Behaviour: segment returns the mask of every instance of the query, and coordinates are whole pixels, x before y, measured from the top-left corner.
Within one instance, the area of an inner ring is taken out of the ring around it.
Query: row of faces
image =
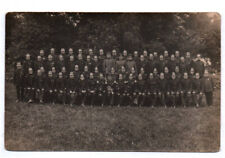
[[[173,60],[174,60],[179,57],[181,60],[185,60],[185,58],[191,58],[190,52],[187,52],[186,55],[184,58],[184,56],[182,56],[180,57],[179,53],[171,54],[170,59]],[[128,60],[131,59],[132,59],[132,57],[131,55],[127,55],[127,53],[124,53],[118,56],[119,60],[123,60],[125,56]],[[134,54],[134,57],[137,57],[141,59],[139,60],[145,60],[145,59],[148,55],[148,54],[143,54],[139,56],[138,54]],[[158,53],[156,52],[152,53],[149,54],[149,58],[151,60],[155,58],[158,58]],[[166,50],[166,54],[164,51],[164,55],[160,55],[159,58],[159,60],[163,60],[164,58],[168,58],[169,56],[168,52]],[[83,60],[83,56],[82,54],[78,54],[77,59],[79,60]],[[53,55],[51,54],[48,55],[48,60],[51,61],[53,60]],[[60,54],[58,57],[59,60],[64,60],[64,58],[63,54]],[[74,61],[74,55],[71,54],[69,57],[70,62],[71,61]],[[86,60],[91,60],[92,55],[90,54],[86,56]],[[42,55],[41,54],[37,56],[37,60],[40,61],[42,60]],[[26,54],[26,60],[30,60],[30,54]],[[93,60],[98,60],[98,55],[94,55],[93,58]],[[201,55],[199,54],[197,54],[197,59],[200,59],[201,57]],[[111,56],[108,52],[107,57],[107,58],[111,58]],[[112,56],[116,56],[117,55],[113,55],[113,53]]]
[[[121,71],[123,73],[127,73],[125,66],[121,66],[119,71]],[[178,72],[179,74],[180,70],[179,66],[175,66],[174,72],[175,71],[177,74]],[[144,73],[145,73],[145,68],[141,67],[139,71],[137,72]],[[164,71],[165,73],[169,73],[170,72],[168,67],[164,67]],[[193,67],[191,67],[190,70],[190,74],[194,74],[195,71]],[[79,66],[77,65],[74,66],[74,71],[79,71]],[[88,66],[84,66],[84,72],[88,72],[89,70]],[[114,74],[112,73],[116,73],[116,71],[114,67],[111,68],[111,73]],[[131,68],[131,73],[136,73],[136,71],[134,67]],[[95,67],[94,70],[95,73],[98,73],[99,71],[98,67]],[[21,69],[22,67],[22,65],[21,64],[17,64],[17,69]],[[66,69],[66,67],[62,67],[61,70],[63,72],[67,72]],[[52,72],[56,72],[56,68],[54,67],[52,67],[51,70]],[[158,72],[157,68],[154,68],[153,71],[153,73],[158,73]],[[44,68],[45,67],[40,67],[40,69],[43,73],[45,71]],[[29,73],[29,69],[33,69],[32,68],[28,68],[28,71]]]
[[[160,80],[165,78],[165,73],[161,72],[159,75]],[[186,79],[188,79],[188,75],[189,76],[187,72],[184,72],[183,74],[183,78]],[[200,78],[200,74],[198,73],[194,73],[194,78],[198,79]],[[171,78],[174,79],[176,78],[176,73],[174,72],[171,73]],[[70,72],[69,74],[69,78],[74,78],[74,72]],[[153,79],[154,77],[154,73],[149,73],[149,79]],[[138,79],[141,80],[143,79],[143,74],[139,73],[141,74],[138,74]],[[92,79],[94,78],[94,73],[91,72],[89,75],[89,78]],[[129,75],[129,79],[134,79],[135,77],[131,72]],[[41,70],[37,70],[37,75],[40,76],[42,75],[42,71]],[[63,78],[63,72],[59,72],[58,75],[59,78]],[[104,77],[103,73],[99,73],[99,78],[101,79],[105,78]],[[122,81],[123,77],[123,74],[120,73],[118,76],[119,80],[121,79]],[[52,77],[53,76],[53,72],[51,71],[49,71],[48,74],[49,77]],[[85,79],[84,74],[80,74],[80,79]],[[29,74],[32,74],[33,73],[32,69],[29,69]],[[208,75],[208,71],[205,71],[205,75],[207,76]]]

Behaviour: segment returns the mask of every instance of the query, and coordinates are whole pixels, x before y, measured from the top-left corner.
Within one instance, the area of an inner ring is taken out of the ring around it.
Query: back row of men
[[[78,59],[74,61],[74,56],[71,52],[66,56],[62,52],[56,57],[51,48],[51,52],[46,61],[43,51],[40,51],[36,62],[32,61],[29,54],[26,55],[26,61],[17,62],[14,77],[14,81],[17,91],[17,97],[18,101],[26,101],[31,102],[36,101],[41,103],[45,102],[52,103],[60,103],[74,105],[143,105],[154,106],[158,105],[175,107],[181,105],[185,106],[194,105],[198,106],[201,105],[203,93],[205,94],[208,105],[212,105],[213,80],[204,69],[204,65],[201,60],[201,56],[197,54],[197,59],[193,60],[187,51],[185,58],[180,56],[178,51],[169,59],[167,50],[158,57],[158,53],[149,54],[145,55],[145,52],[136,58],[125,54],[115,57],[115,51],[107,54],[105,59],[103,50],[100,50],[99,56],[92,54],[90,49],[85,61],[81,50],[77,55]],[[204,72],[206,76],[203,77]]]
[[[62,72],[64,71],[68,74],[76,69],[77,69],[81,72],[86,71],[93,72],[98,71],[104,74],[110,74],[113,68],[117,74],[118,73],[123,71],[124,68],[127,73],[134,72],[134,70],[137,75],[143,71],[147,74],[151,72],[156,71],[159,73],[164,72],[165,68],[169,69],[169,72],[174,72],[176,67],[180,67],[179,68],[180,73],[189,72],[191,68],[194,68],[195,72],[199,72],[201,77],[202,77],[205,67],[200,54],[198,54],[196,58],[191,57],[191,52],[186,52],[184,56],[181,56],[179,51],[175,51],[175,54],[169,55],[168,51],[163,51],[165,52],[159,55],[157,52],[147,54],[149,53],[146,51],[140,54],[135,50],[132,56],[130,53],[129,55],[125,49],[122,54],[118,54],[116,50],[113,50],[112,53],[107,52],[106,56],[101,48],[98,53],[94,53],[91,48],[87,53],[83,53],[80,48],[76,56],[71,47],[68,52],[69,53],[65,53],[65,49],[61,49],[60,54],[56,55],[55,51],[52,47],[49,54],[45,55],[44,51],[40,49],[40,54],[36,58],[31,60],[30,54],[26,54],[25,60],[21,61],[23,65],[24,73],[27,74],[28,72],[28,68],[31,68],[36,71],[39,69],[44,68],[46,73],[54,68],[56,72]]]

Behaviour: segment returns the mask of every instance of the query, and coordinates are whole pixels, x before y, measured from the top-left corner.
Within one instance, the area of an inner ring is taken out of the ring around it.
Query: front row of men
[[[170,76],[166,78],[163,72],[159,74],[151,73],[149,74],[146,79],[143,79],[143,74],[139,74],[136,79],[133,74],[129,74],[126,79],[123,74],[105,76],[101,73],[97,74],[90,73],[88,77],[83,74],[74,74],[74,72],[70,72],[67,79],[61,71],[55,77],[50,70],[46,76],[39,69],[35,75],[32,68],[28,68],[28,75],[23,75],[21,64],[18,62],[14,77],[14,81],[17,91],[17,101],[25,101],[29,103],[34,102],[56,104],[54,103],[68,104],[72,106],[77,105],[95,105],[108,106],[106,105],[124,106],[128,105],[147,106],[169,106],[173,107],[184,106],[195,106],[197,107],[202,105],[203,93],[206,97],[206,101],[208,105],[212,105],[212,99],[214,86],[212,78],[209,75],[207,69],[204,74],[204,77],[200,78],[199,72],[192,76],[186,72],[179,77],[175,72],[172,72]]]

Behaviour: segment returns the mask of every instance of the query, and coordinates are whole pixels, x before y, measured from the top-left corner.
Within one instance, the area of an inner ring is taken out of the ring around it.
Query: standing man
[[[188,74],[189,73],[185,72],[183,78],[182,80],[181,78],[181,100],[182,104],[184,107],[189,106],[190,106],[190,105],[192,101],[191,95],[192,89],[192,85],[191,81],[188,76]]]
[[[205,69],[204,64],[201,60],[201,55],[199,54],[197,54],[197,58],[195,62],[194,61],[194,65],[195,71],[199,73],[201,78],[202,76],[203,78],[204,71]]]
[[[35,85],[36,99],[39,103],[43,103],[44,94],[45,90],[45,79],[43,75],[42,74],[40,69],[37,70],[37,75],[35,79]]]
[[[16,87],[17,97],[17,98],[16,102],[23,101],[24,99],[24,74],[22,68],[22,66],[20,62],[17,62],[16,66],[16,70],[14,72],[13,82]]]
[[[202,77],[200,80],[200,76],[198,72],[197,74],[196,72],[195,77],[192,81],[192,93],[195,106],[197,107],[201,106],[202,102],[203,90],[203,86],[202,82],[203,84],[202,79],[203,81]]]
[[[110,74],[111,70],[111,68],[115,68],[114,69],[116,68],[116,64],[114,59],[111,59],[111,55],[108,51],[107,56],[108,57],[104,60],[103,67],[104,73],[107,74],[105,75]]]
[[[210,106],[213,104],[213,99],[214,83],[212,77],[209,76],[209,74],[208,70],[205,70],[203,79],[202,83],[203,81],[203,90],[205,94],[206,98],[207,105]]]

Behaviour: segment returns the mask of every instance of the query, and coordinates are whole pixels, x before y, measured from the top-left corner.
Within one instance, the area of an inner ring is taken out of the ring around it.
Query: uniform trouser
[[[79,104],[86,104],[86,97],[87,97],[86,93],[80,93],[79,96]]]
[[[192,101],[192,99],[191,92],[181,92],[181,102],[183,106],[190,106]]]
[[[170,96],[172,105],[174,106],[178,105],[179,97],[179,95],[180,97],[179,92],[171,92],[171,95]]]
[[[138,104],[139,106],[143,106],[145,102],[146,97],[145,93],[138,93]]]
[[[116,105],[119,105],[120,103],[120,94],[119,93],[115,93],[114,96],[114,100],[113,98],[114,103],[112,104]]]
[[[94,105],[100,106],[99,105],[101,106],[103,104],[103,100],[104,98],[102,93],[97,93],[99,94],[96,94],[94,98],[95,98],[94,101]]]
[[[58,94],[57,101],[58,103],[62,103],[65,104],[66,102],[66,95],[64,91],[59,92],[61,91],[59,89]]]
[[[37,90],[36,91],[36,100],[40,102],[41,101],[43,101],[44,91],[44,90],[39,89]]]
[[[27,99],[29,100],[33,100],[35,96],[35,90],[32,88],[27,88],[26,92],[27,90]]]
[[[128,94],[129,93],[123,93],[121,97],[121,105],[123,106],[130,105],[130,98]]]
[[[87,99],[86,104],[89,105],[93,105],[94,101],[95,95],[93,92],[89,92],[87,96]]]
[[[19,101],[23,101],[24,99],[24,88],[22,86],[18,85],[16,86],[17,98]]]
[[[166,92],[165,97],[165,104],[169,106],[173,105],[171,104],[172,102],[171,93],[170,92]]]
[[[202,93],[198,93],[194,92],[193,94],[192,92],[193,100],[195,105],[201,105],[202,103],[202,98],[203,94]]]
[[[75,104],[77,96],[76,92],[75,91],[71,91],[69,94],[69,104]]]
[[[48,90],[47,93],[47,99],[46,97],[47,101],[47,102],[51,103],[55,103],[57,99],[57,97],[55,96],[57,96],[55,91],[51,90],[53,91]]]
[[[110,93],[107,93],[104,98],[103,103],[105,105],[111,105],[112,100],[112,96],[114,96]]]
[[[210,92],[205,92],[206,100],[208,106],[211,106],[213,102],[213,92],[212,91]]]
[[[161,92],[158,92],[158,97],[160,105],[163,106],[165,105],[165,94]]]

